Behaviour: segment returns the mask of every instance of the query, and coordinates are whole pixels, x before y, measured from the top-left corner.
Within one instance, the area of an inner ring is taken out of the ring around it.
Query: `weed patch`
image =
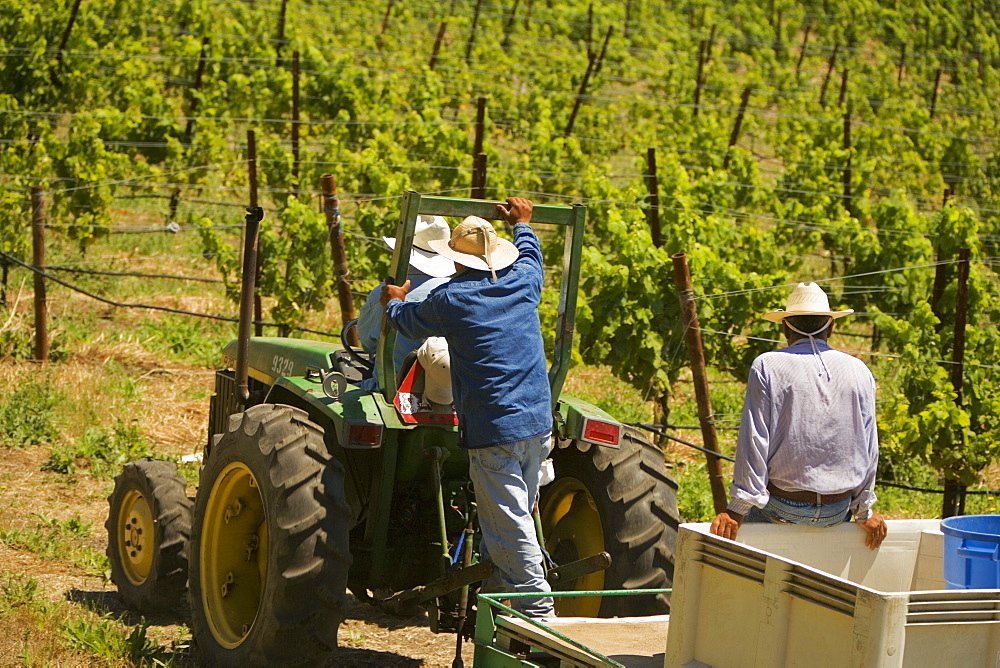
[[[106,580],[110,578],[110,565],[105,555],[96,552],[89,547],[80,543],[81,539],[88,538],[91,534],[91,523],[82,521],[77,515],[66,520],[50,519],[37,516],[37,523],[32,527],[20,527],[0,530],[0,542],[31,552],[43,560],[60,560],[70,562],[91,574],[102,576]],[[7,586],[13,591],[16,583],[7,582]],[[6,587],[1,590],[6,594]]]
[[[35,597],[39,590],[39,584],[36,579],[20,574],[13,574],[7,576],[0,584],[0,613],[8,613],[17,608],[30,605],[34,602]]]
[[[209,322],[202,319],[187,317],[168,317],[161,320],[147,320],[141,323],[138,329],[141,337],[149,340],[149,347],[176,361],[210,367],[218,362],[220,352],[226,343],[233,338],[234,326],[224,323]]]
[[[63,624],[61,631],[64,636],[74,648],[111,662],[124,660],[136,665],[169,665],[169,657],[167,651],[147,636],[148,622],[143,621],[140,625],[136,626],[126,635],[118,621],[107,615],[96,620],[80,619],[70,620]]]
[[[0,445],[7,447],[25,447],[50,442],[58,436],[58,431],[51,416],[51,411],[62,398],[62,394],[52,387],[49,377],[38,380],[29,380],[19,385],[0,404]]]
[[[74,445],[53,447],[49,459],[43,464],[42,469],[64,474],[71,474],[79,470],[88,470],[96,477],[106,478],[115,475],[126,462],[153,455],[153,451],[142,435],[137,421],[125,422],[119,418],[111,432],[101,428],[90,428]]]

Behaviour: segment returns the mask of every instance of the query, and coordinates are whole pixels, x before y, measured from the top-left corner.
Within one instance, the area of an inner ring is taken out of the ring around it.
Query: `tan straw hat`
[[[416,222],[410,257],[410,266],[430,276],[438,278],[449,277],[455,273],[455,267],[452,261],[440,255],[429,246],[430,241],[437,239],[447,241],[450,237],[450,228],[446,220],[440,216],[432,216],[420,214]],[[395,248],[396,238],[392,237],[382,237],[391,250]]]
[[[450,357],[448,345],[446,339],[442,337],[428,337],[417,351],[417,359],[424,371],[424,397],[436,404],[451,404],[453,400],[452,385],[450,370]]]
[[[798,283],[789,296],[784,310],[780,309],[763,314],[763,318],[770,321],[779,323],[789,316],[810,315],[824,315],[833,318],[838,318],[854,313],[853,308],[840,311],[831,311],[826,293],[815,283]]]
[[[429,242],[429,247],[441,255],[470,268],[492,272],[495,281],[495,271],[510,266],[517,259],[519,252],[514,244],[498,237],[491,223],[477,216],[468,216],[452,230],[450,241],[434,240]]]

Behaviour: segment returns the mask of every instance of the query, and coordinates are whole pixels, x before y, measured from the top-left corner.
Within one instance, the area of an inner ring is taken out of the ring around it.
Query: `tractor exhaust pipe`
[[[260,224],[263,219],[263,208],[259,206],[247,207],[245,222],[242,275],[235,375],[236,385],[236,399],[245,406],[249,400],[248,375],[249,340],[253,316],[253,301],[255,286],[258,246],[258,236]]]

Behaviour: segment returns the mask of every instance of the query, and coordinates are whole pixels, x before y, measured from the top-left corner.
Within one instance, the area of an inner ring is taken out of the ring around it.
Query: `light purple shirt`
[[[875,381],[867,366],[860,360],[816,340],[823,361],[814,353],[808,339],[800,339],[789,347],[761,354],[753,362],[748,381],[737,445],[729,510],[746,516],[753,505],[763,508],[769,500],[768,482],[783,490],[816,492],[823,495],[852,491],[851,512],[856,520],[867,520],[875,501],[874,486],[878,456],[878,441],[875,414]]]

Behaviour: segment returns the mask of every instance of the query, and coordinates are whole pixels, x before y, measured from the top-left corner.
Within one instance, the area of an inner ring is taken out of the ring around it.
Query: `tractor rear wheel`
[[[589,574],[569,584],[568,588],[578,591],[613,589],[657,589],[671,587],[679,518],[676,500],[677,485],[665,472],[663,452],[639,431],[626,426],[618,449],[574,441],[563,441],[552,452],[556,480],[542,488],[539,506],[546,549],[558,565],[605,551],[611,555],[612,563],[607,570]],[[556,598],[556,611],[561,616],[621,617],[663,614],[669,612],[668,595]]]
[[[191,526],[191,502],[185,494],[185,481],[179,476],[174,463],[147,458],[126,464],[115,480],[115,486],[109,498],[109,514],[105,524],[108,534],[107,554],[111,567],[111,576],[124,603],[132,609],[145,613],[171,609],[180,604],[184,596],[188,571],[188,544]]]
[[[349,508],[344,495],[342,464],[328,454],[322,429],[310,421],[305,411],[289,406],[262,404],[230,417],[228,427],[218,440],[203,467],[195,507],[189,587],[193,637],[205,662],[210,665],[243,666],[319,663],[335,649],[346,602],[346,583],[350,559],[348,543]]]

